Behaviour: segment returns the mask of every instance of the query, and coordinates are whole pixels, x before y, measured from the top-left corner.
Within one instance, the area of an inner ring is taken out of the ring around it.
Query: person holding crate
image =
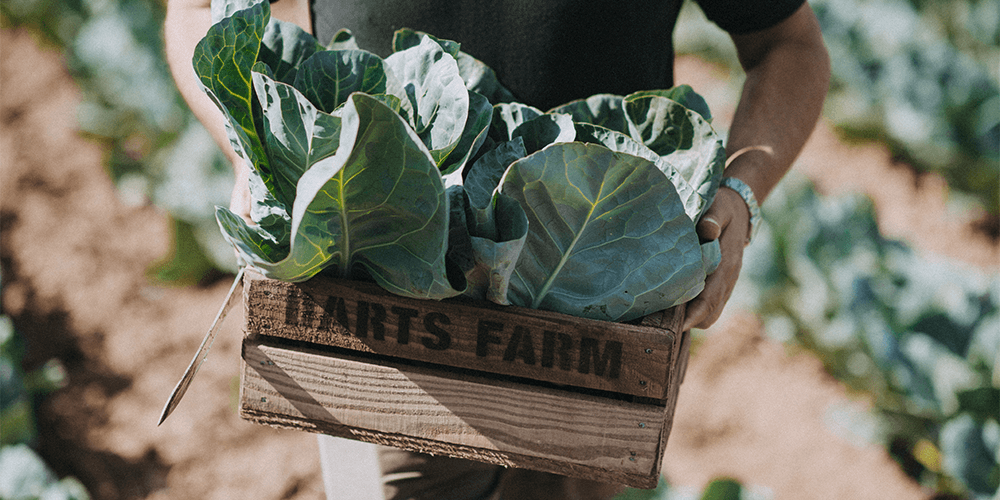
[[[321,41],[330,40],[339,29],[349,28],[361,47],[386,57],[393,30],[405,27],[461,42],[463,51],[488,64],[519,101],[543,109],[600,93],[623,95],[641,90],[670,88],[674,85],[672,35],[682,0],[582,1],[386,0],[371,3],[354,0],[272,0],[272,16],[297,24]],[[732,0],[696,0],[709,19],[729,33],[747,76],[725,146],[728,158],[723,187],[696,228],[703,241],[719,239],[723,259],[716,272],[709,276],[702,293],[688,304],[683,329],[706,328],[718,319],[733,290],[740,271],[744,249],[759,221],[758,207],[787,172],[818,120],[829,81],[829,60],[816,17],[805,0],[736,1]],[[613,497],[622,488],[590,481],[387,449],[380,450],[386,498],[485,499],[592,499]],[[190,68],[194,47],[211,25],[210,0],[168,0],[165,30],[168,61],[182,95],[232,161],[237,179],[230,208],[249,219],[248,168],[230,147],[219,110],[200,89]]]

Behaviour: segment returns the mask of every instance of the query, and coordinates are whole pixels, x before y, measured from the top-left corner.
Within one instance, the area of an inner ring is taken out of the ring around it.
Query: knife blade
[[[201,366],[205,361],[223,321],[236,301],[234,299],[239,295],[234,292],[240,287],[245,268],[241,266],[222,305],[194,357],[191,361],[183,375],[176,385],[169,397],[162,411],[157,426],[161,425],[177,406],[184,395]]]

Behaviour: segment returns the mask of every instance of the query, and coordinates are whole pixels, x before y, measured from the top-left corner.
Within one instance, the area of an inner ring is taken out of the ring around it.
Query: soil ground
[[[151,284],[144,272],[169,249],[170,227],[167,216],[155,207],[122,204],[104,169],[102,148],[76,134],[74,119],[80,97],[57,52],[39,48],[28,32],[0,30],[0,190],[0,214],[3,309],[28,342],[28,370],[56,357],[66,366],[68,385],[40,401],[40,452],[59,474],[81,478],[96,499],[321,499],[323,488],[314,436],[253,425],[238,418],[235,405],[241,333],[237,314],[227,318],[209,359],[177,411],[162,427],[155,426],[163,403],[200,342],[229,285],[226,279],[196,287],[171,288]],[[862,413],[866,404],[825,373],[817,358],[766,339],[753,315],[734,311],[707,333],[690,361],[665,459],[664,473],[673,484],[699,489],[714,477],[731,476],[777,499],[924,499],[930,495],[908,479],[881,446],[868,444],[836,425],[844,409]],[[971,230],[975,215],[955,212],[945,202],[945,185],[933,176],[916,177],[907,169],[894,166],[887,152],[876,146],[843,144],[825,123],[817,131],[796,168],[814,180],[822,193],[864,192],[874,199],[884,234],[909,241],[913,246],[996,272],[1000,247]],[[678,75],[707,96],[715,110],[725,94],[725,75],[694,59],[679,60]]]

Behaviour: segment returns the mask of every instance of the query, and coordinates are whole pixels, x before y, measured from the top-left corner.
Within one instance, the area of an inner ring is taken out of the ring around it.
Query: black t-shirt
[[[312,0],[314,32],[321,43],[327,43],[340,28],[350,29],[361,47],[384,57],[390,55],[392,32],[404,27],[460,42],[463,51],[481,60],[495,70],[501,82],[519,101],[544,110],[577,99],[600,93],[625,94],[639,90],[670,88],[673,84],[673,60],[672,33],[682,0],[408,0]],[[772,26],[791,15],[806,0],[697,0],[708,18],[730,33],[752,32]]]

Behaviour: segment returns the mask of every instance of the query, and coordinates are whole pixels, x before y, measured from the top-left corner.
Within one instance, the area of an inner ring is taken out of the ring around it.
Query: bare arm
[[[759,204],[764,200],[789,169],[811,133],[820,115],[829,84],[829,59],[815,15],[806,3],[790,17],[772,28],[758,32],[732,36],[747,77],[730,132],[727,148],[730,163],[724,176],[738,178],[750,186]],[[749,223],[749,214],[742,198],[731,189],[721,188],[713,204],[699,223],[698,233],[705,240],[719,238],[722,254],[722,261],[717,271],[707,278],[705,290],[688,305],[684,329],[708,327],[717,320],[730,296],[740,272]]]
[[[211,25],[211,0],[168,0],[164,28],[166,58],[174,79],[181,94],[190,107],[196,118],[204,124],[215,141],[226,155],[233,167],[236,179],[230,209],[249,220],[248,166],[232,149],[226,132],[223,114],[200,88],[192,66],[192,59],[196,45],[204,37]],[[282,20],[293,22],[311,32],[311,25],[307,0],[282,0],[272,5],[272,16]]]

